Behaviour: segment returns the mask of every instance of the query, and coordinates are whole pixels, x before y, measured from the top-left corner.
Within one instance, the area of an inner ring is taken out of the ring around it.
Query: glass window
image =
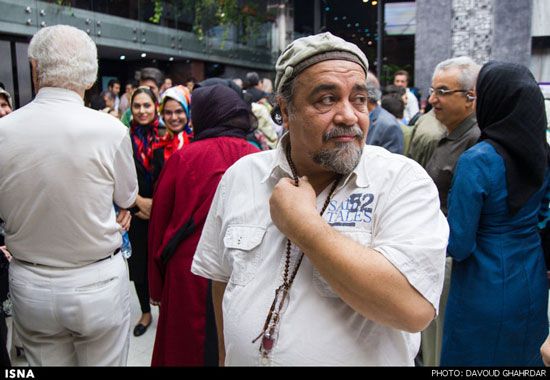
[[[30,65],[27,53],[29,44],[17,42],[15,45],[16,49],[17,70],[18,92],[18,107],[22,107],[31,101],[33,97],[33,93],[31,72]]]
[[[9,41],[4,41],[0,40],[0,57],[5,57],[1,59],[5,64],[0,65],[0,82],[2,82],[6,90],[11,94],[13,99],[14,91],[13,76],[12,59],[11,50]]]

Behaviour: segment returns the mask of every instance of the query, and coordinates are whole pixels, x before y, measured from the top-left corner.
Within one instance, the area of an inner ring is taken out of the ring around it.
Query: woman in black
[[[152,319],[149,297],[147,266],[148,227],[153,195],[154,175],[160,171],[156,166],[152,147],[158,143],[159,138],[158,131],[159,121],[157,111],[157,99],[151,90],[147,87],[139,87],[132,96],[131,103],[132,120],[130,127],[130,132],[133,148],[133,153],[139,185],[139,192],[136,202],[136,206],[131,210],[134,216],[128,233],[132,246],[132,256],[128,259],[130,278],[134,282],[141,307],[142,315],[133,332],[135,336],[143,335],[151,323]]]

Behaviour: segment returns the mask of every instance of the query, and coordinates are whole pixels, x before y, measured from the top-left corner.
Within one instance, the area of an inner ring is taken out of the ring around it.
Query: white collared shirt
[[[120,121],[110,115],[84,107],[82,98],[75,92],[66,89],[46,87],[41,88],[33,101],[0,120],[0,216],[6,223],[6,245],[15,258],[33,263],[57,267],[76,267],[85,265],[105,257],[114,252],[121,244],[121,235],[116,220],[113,202],[124,208],[131,206],[135,200],[138,189],[131,144],[127,129]]]
[[[407,104],[404,111],[404,117],[407,121],[408,123],[419,111],[419,107],[418,100],[415,95],[411,92],[409,88],[406,88]]]
[[[226,172],[218,187],[193,261],[192,273],[227,284],[223,300],[224,333],[227,365],[259,365],[259,341],[253,344],[252,340],[261,332],[276,289],[282,283],[286,239],[272,222],[269,210],[269,198],[275,185],[282,176],[292,177],[282,147],[285,141],[276,150],[259,153],[242,158]],[[382,253],[437,310],[443,283],[445,252],[449,231],[447,223],[439,208],[438,194],[435,185],[423,169],[413,161],[375,146],[365,146],[359,165],[337,188],[323,217],[331,225],[343,234]],[[412,365],[420,344],[420,334],[412,334],[369,321],[355,311],[338,297],[305,256],[290,292],[290,301],[279,325],[279,335],[271,354],[271,365]],[[316,198],[319,211],[329,191],[328,187]],[[291,267],[292,272],[298,252],[293,245]]]

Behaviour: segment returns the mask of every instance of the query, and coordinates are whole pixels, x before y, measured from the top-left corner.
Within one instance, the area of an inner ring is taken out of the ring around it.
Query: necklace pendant
[[[262,350],[262,351],[266,353],[267,354],[271,351],[274,345],[275,341],[273,337],[269,332],[265,332],[262,338],[262,344],[261,342]]]

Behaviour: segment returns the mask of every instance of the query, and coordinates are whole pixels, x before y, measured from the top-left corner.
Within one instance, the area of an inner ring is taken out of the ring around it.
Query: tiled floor
[[[156,333],[156,329],[158,318],[158,307],[152,306],[152,310],[153,320],[146,333],[139,337],[136,337],[131,334],[127,366],[150,366],[153,346]],[[134,327],[141,315],[139,302],[132,282],[131,285],[131,313],[132,315],[131,330],[132,332]],[[12,366],[27,366],[28,364],[23,356],[16,357],[15,350],[12,350]],[[8,328],[11,329],[11,322],[9,317],[8,322]]]
[[[159,311],[157,306],[151,306],[153,318],[152,322],[145,334],[139,337],[136,337],[131,333],[129,352],[127,366],[150,366],[152,353],[156,332]],[[131,330],[133,331],[135,325],[141,316],[141,312],[138,299],[132,282],[131,284],[131,311],[132,315]]]

